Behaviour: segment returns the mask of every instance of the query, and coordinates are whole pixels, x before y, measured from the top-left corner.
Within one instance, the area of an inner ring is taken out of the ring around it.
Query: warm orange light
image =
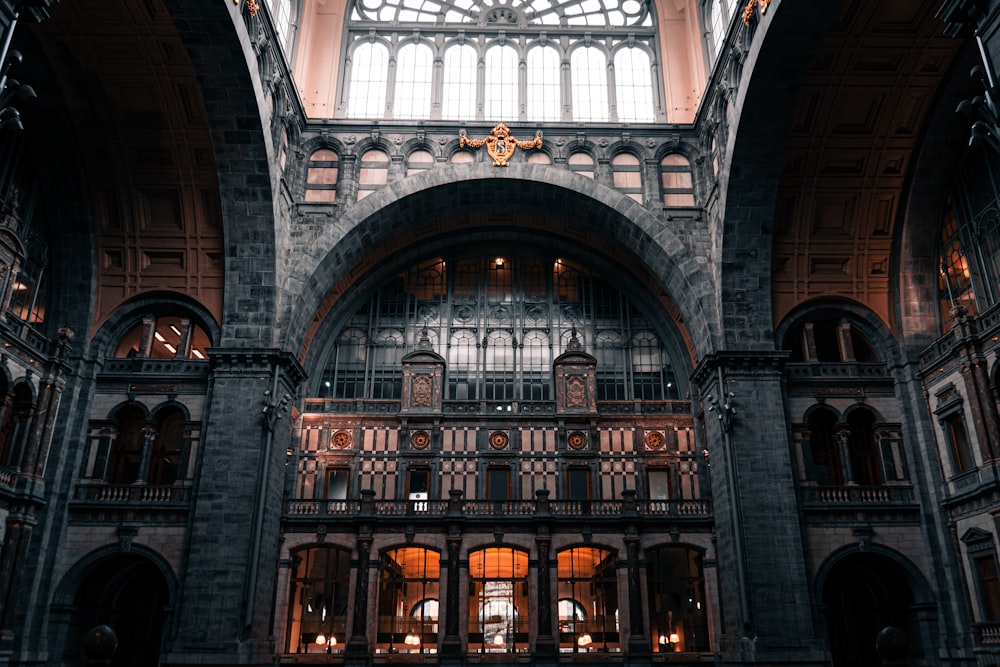
[[[669,637],[669,642],[672,644],[678,644],[680,640],[679,635],[676,633],[671,633]]]
[[[577,642],[579,646],[584,647],[590,645],[592,642],[592,638],[589,633],[585,633],[578,638]]]
[[[327,641],[327,639],[325,635],[321,633],[317,635],[315,639],[315,643],[319,645],[325,645]]]

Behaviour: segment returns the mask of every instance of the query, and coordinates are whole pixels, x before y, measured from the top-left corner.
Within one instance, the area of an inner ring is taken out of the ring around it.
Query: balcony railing
[[[189,502],[191,495],[191,487],[168,485],[122,484],[111,484],[97,483],[95,484],[78,484],[74,489],[73,500],[80,502],[92,502],[116,504],[136,503],[146,505],[151,505]]]
[[[913,504],[912,488],[908,486],[870,486],[848,485],[829,487],[803,487],[803,503],[814,505],[841,505],[850,504],[873,505],[890,505]]]
[[[0,486],[6,487],[12,489],[14,488],[16,481],[17,473],[13,470],[6,468],[0,468]]]
[[[991,622],[987,623],[978,623],[973,626],[976,644],[986,646],[995,646],[1000,647],[1000,622]]]
[[[596,517],[619,518],[633,511],[639,515],[708,518],[712,515],[711,500],[648,500],[631,502],[624,500],[530,500],[508,501],[476,500],[377,500],[368,502],[359,500],[325,500],[288,500],[285,504],[285,514],[290,517],[348,516],[364,514],[386,517],[443,517],[447,515],[467,517],[529,517],[542,514],[554,517]]]

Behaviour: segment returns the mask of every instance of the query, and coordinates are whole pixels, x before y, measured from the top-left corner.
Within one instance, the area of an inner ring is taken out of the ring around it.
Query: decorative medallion
[[[568,443],[569,447],[575,450],[581,450],[587,445],[587,437],[585,433],[578,431],[576,431],[569,434],[568,439]]]
[[[506,433],[497,431],[491,434],[489,440],[491,448],[498,450],[506,449],[509,444],[509,437]]]
[[[468,139],[463,129],[460,133],[460,147],[479,148],[485,144],[489,154],[493,159],[493,165],[506,167],[516,148],[525,150],[533,148],[542,149],[542,131],[537,131],[534,140],[528,141],[520,141],[510,135],[510,129],[501,121],[497,123],[491,132],[491,136],[484,139]]]
[[[470,305],[461,305],[455,307],[453,313],[455,319],[464,322],[471,320],[475,316],[475,311]]]
[[[503,306],[496,306],[490,310],[490,319],[499,323],[505,323],[509,322],[511,318],[511,314],[509,309]]]
[[[438,311],[436,307],[429,305],[424,305],[419,308],[417,316],[418,320],[422,322],[433,322],[438,320]]]
[[[663,433],[656,431],[651,431],[646,433],[645,438],[647,448],[653,450],[658,450],[664,447],[665,440]]]
[[[350,447],[352,442],[352,434],[348,431],[341,430],[334,433],[331,442],[331,447],[335,449],[344,449]]]
[[[525,315],[528,320],[532,322],[539,322],[545,320],[548,314],[548,309],[546,305],[542,303],[534,303],[526,306],[525,309]]]
[[[430,407],[432,404],[432,390],[433,384],[431,375],[425,374],[413,375],[412,382],[411,405],[415,407]]]
[[[411,436],[410,441],[413,448],[418,449],[426,449],[430,443],[430,436],[425,431],[416,431]]]

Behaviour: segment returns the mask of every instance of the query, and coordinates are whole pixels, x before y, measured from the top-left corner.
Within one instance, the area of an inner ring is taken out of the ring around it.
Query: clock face
[[[430,437],[426,432],[418,431],[411,436],[411,443],[414,448],[419,449],[425,449],[430,444]]]
[[[581,449],[586,446],[587,438],[585,434],[579,431],[569,434],[568,441],[569,446],[574,449]]]
[[[332,442],[332,447],[338,449],[343,449],[348,447],[351,445],[352,439],[351,433],[347,431],[338,431],[333,435]]]
[[[654,431],[646,433],[646,444],[649,449],[659,449],[663,447],[664,443],[664,438],[662,434]]]
[[[500,432],[494,432],[490,437],[490,446],[494,449],[505,449],[508,445],[509,439],[506,433]]]

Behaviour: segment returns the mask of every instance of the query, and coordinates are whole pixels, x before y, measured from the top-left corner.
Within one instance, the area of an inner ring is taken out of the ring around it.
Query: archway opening
[[[883,662],[876,649],[876,639],[880,631],[887,626],[894,626],[904,631],[909,639],[910,658],[906,664],[913,664],[913,657],[919,653],[920,632],[914,608],[914,595],[906,574],[901,565],[885,556],[869,553],[858,553],[845,557],[832,567],[823,586],[823,600],[826,606],[828,637],[833,667],[857,667],[861,665],[879,665]]]
[[[156,667],[159,663],[164,629],[168,612],[169,594],[167,582],[162,572],[152,561],[137,554],[122,553],[102,559],[85,574],[74,598],[73,611],[74,618],[65,648],[66,656],[80,657],[83,638],[87,631],[99,624],[106,624],[114,630],[118,639],[118,647],[111,659],[111,667]]]

